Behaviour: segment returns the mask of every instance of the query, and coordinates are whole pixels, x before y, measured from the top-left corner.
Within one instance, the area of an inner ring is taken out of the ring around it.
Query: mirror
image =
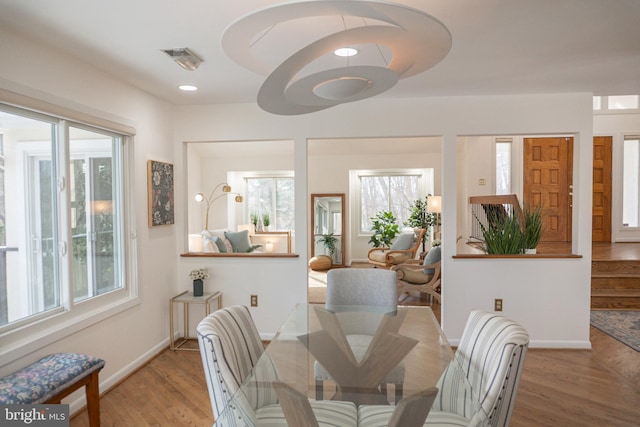
[[[311,251],[311,256],[326,255],[332,258],[332,265],[337,266],[344,265],[344,256],[345,244],[343,236],[345,228],[345,214],[344,210],[345,202],[345,193],[336,193],[334,194],[311,194],[311,240],[312,244]]]

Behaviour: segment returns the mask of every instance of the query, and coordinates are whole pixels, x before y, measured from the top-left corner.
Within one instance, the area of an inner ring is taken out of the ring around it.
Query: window
[[[623,227],[640,227],[640,203],[639,199],[640,191],[639,179],[640,175],[640,137],[625,137],[623,151]]]
[[[391,211],[400,226],[407,220],[411,213],[411,209],[415,201],[424,197],[428,194],[433,194],[433,169],[423,169],[394,172],[376,171],[352,171],[357,177],[357,182],[360,201],[360,233],[370,233],[371,227],[371,218],[375,217],[378,212],[385,211]]]
[[[270,220],[269,231],[288,231],[293,229],[295,220],[294,178],[291,176],[261,176],[259,177],[245,177],[246,184],[247,206],[247,221],[250,222],[253,216],[257,216],[259,222],[263,223],[266,214]]]
[[[0,333],[39,321],[52,315],[67,312],[71,313],[81,304],[112,292],[125,289],[126,252],[123,199],[123,164],[128,136],[0,104],[0,161]]]
[[[511,194],[511,155],[512,143],[511,139],[496,139],[495,148],[496,182],[495,195],[502,195]]]
[[[631,112],[637,112],[640,108],[640,95],[619,95],[615,96],[612,95],[608,96],[593,96],[593,110],[602,113],[616,113],[628,111]]]

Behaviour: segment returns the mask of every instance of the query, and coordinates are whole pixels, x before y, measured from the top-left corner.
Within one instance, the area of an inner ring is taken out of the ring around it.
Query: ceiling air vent
[[[196,70],[203,61],[203,60],[190,50],[187,48],[177,48],[173,49],[162,49],[163,53],[164,52],[183,68],[187,70],[192,71]]]

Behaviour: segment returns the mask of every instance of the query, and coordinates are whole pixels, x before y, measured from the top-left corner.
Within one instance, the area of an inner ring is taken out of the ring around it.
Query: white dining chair
[[[355,306],[360,306],[375,310],[380,313],[395,313],[397,309],[397,276],[395,272],[388,270],[369,268],[345,268],[330,270],[327,275],[326,309],[339,312],[347,306],[351,309]],[[360,325],[353,322],[348,325],[343,325],[344,332],[356,359],[360,360],[365,354],[375,332],[375,325],[366,322]],[[386,395],[386,384],[393,384],[396,403],[402,398],[405,369],[404,364],[400,363],[386,375],[381,385],[381,393]],[[316,384],[316,399],[323,400],[324,382],[332,378],[323,366],[316,362],[314,366],[314,373]]]

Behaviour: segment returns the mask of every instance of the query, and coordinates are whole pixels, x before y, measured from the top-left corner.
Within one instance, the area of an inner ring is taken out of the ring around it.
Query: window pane
[[[511,143],[507,142],[496,142],[496,195],[511,194]]]
[[[376,216],[377,212],[389,210],[389,178],[385,176],[375,176],[371,177],[360,177],[361,187],[361,231],[370,231],[372,223],[371,218]]]
[[[55,261],[57,244],[56,229],[56,205],[55,172],[53,166],[53,137],[56,133],[56,127],[51,123],[7,112],[0,112],[0,126],[2,130],[2,177],[0,181],[0,325],[13,322],[60,306],[60,291],[57,265]]]
[[[624,145],[623,183],[623,226],[628,227],[638,227],[640,222],[640,204],[639,200],[640,188],[639,184],[640,168],[640,139],[630,139],[624,141]]]
[[[638,109],[639,106],[638,95],[625,95],[621,96],[608,96],[608,109]]]
[[[603,107],[601,107],[602,101],[602,97],[598,96],[594,96],[593,99],[593,110],[599,110]]]
[[[401,225],[410,217],[412,207],[415,201],[420,198],[419,191],[419,184],[420,176],[416,175],[382,175],[378,176],[360,176],[361,203],[361,232],[370,232],[372,223],[371,218],[375,217],[380,211],[391,211],[396,219],[398,224]]]
[[[277,188],[276,193],[276,202],[275,231],[286,231],[293,230],[295,218],[295,208],[294,197],[295,193],[294,188],[294,178],[278,178],[276,181]]]
[[[418,176],[393,176],[390,180],[391,187],[389,197],[391,201],[391,210],[400,226],[410,217],[412,207],[415,201],[420,198],[418,188]]]
[[[117,185],[114,185],[113,154],[120,139],[93,131],[70,127],[71,185],[70,189],[72,226],[72,277],[74,301],[78,301],[122,287],[119,272],[118,243],[116,239],[118,222],[114,213],[114,201],[117,201]]]
[[[294,178],[286,177],[267,177],[265,178],[246,178],[247,186],[247,208],[250,222],[258,221],[257,228],[264,224],[264,215],[268,213],[270,222],[269,231],[288,231],[294,229],[295,213],[294,197],[295,195]]]

